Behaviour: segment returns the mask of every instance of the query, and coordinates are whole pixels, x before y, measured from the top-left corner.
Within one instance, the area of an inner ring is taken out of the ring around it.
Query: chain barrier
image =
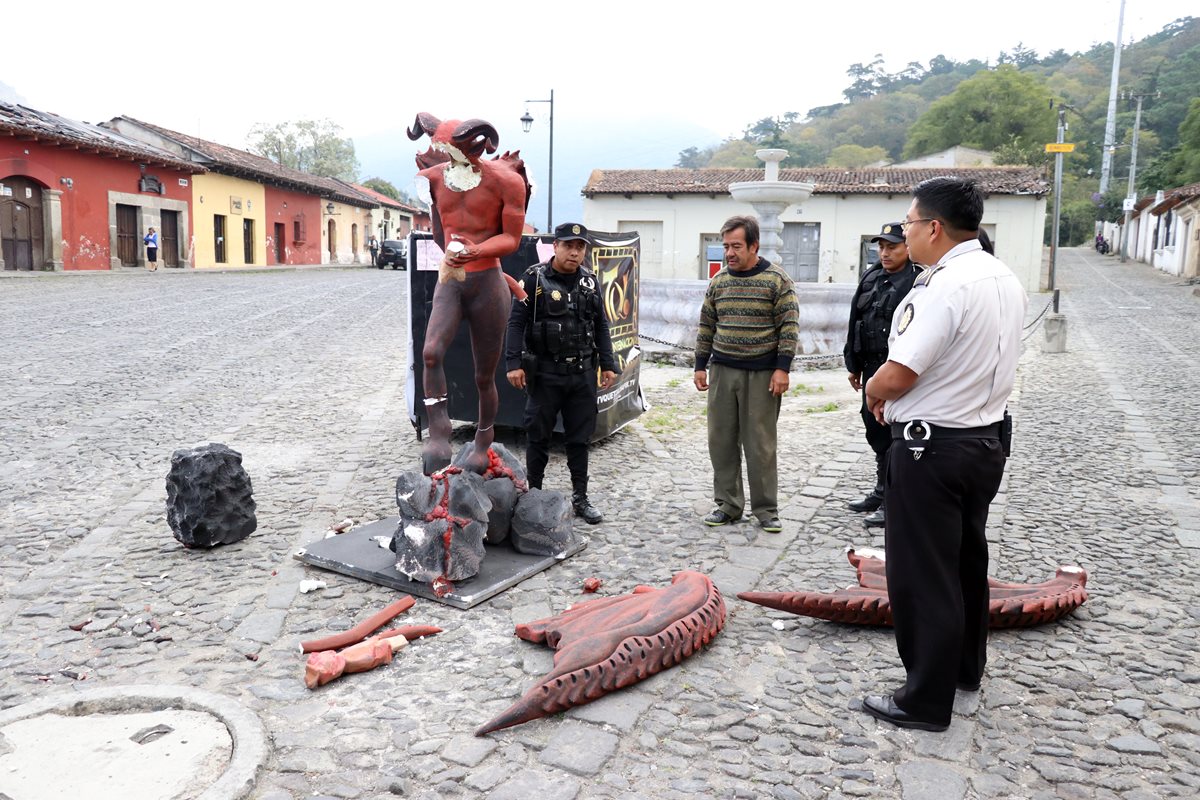
[[[808,363],[837,362],[841,362],[844,357],[840,354],[832,354],[795,355],[794,362]],[[695,352],[694,348],[639,333],[638,335],[640,339],[667,346],[677,350],[681,350],[691,354]]]
[[[1036,327],[1041,321],[1048,310],[1050,309],[1054,302],[1052,298],[1038,315],[1032,322],[1025,326],[1023,330],[1030,331],[1022,337],[1022,342],[1026,341],[1029,338],[1036,332]]]

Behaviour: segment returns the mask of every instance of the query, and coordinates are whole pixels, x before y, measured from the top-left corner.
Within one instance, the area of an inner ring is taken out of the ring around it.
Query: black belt
[[[921,420],[914,420],[910,422],[895,422],[890,424],[892,439],[923,440],[976,439],[1000,439],[1001,422],[983,426],[967,428],[956,428],[934,425]]]
[[[552,372],[558,374],[579,374],[596,368],[593,356],[569,356],[552,360],[539,357],[539,371]]]

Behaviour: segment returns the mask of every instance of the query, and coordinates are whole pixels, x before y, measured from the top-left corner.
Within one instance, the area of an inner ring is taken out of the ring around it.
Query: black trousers
[[[526,468],[530,486],[540,488],[549,458],[550,445],[558,413],[562,414],[568,466],[574,492],[586,494],[588,483],[588,443],[595,429],[597,416],[597,386],[595,369],[589,369],[585,372],[565,375],[539,370],[534,388],[528,395],[524,421],[527,434]]]
[[[865,436],[875,456],[876,464],[876,486],[874,492],[881,497],[884,493],[887,457],[892,441],[891,432],[888,426],[880,424],[870,412],[867,406],[865,388],[867,382],[879,368],[882,364],[869,364],[863,369],[862,382],[863,386],[860,413],[864,423]]]
[[[895,441],[889,452],[886,494],[886,573],[898,652],[907,672],[907,684],[893,695],[896,703],[905,711],[927,721],[949,723],[957,682],[977,684],[985,667],[988,630],[988,551],[985,533],[989,505],[998,490],[1005,462],[999,439],[956,439],[939,442],[935,440],[916,461],[902,440]]]

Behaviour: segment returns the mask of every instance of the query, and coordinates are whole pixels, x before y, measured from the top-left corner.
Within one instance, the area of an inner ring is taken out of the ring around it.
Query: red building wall
[[[321,264],[321,198],[315,195],[281,189],[265,185],[267,265]],[[285,235],[283,243],[283,260],[278,259],[276,236],[276,224],[282,224]],[[297,240],[296,233],[298,222],[301,238]]]
[[[147,205],[162,197],[191,204],[191,188],[178,184],[181,178],[190,182],[191,173],[148,165],[145,174],[160,178],[166,194],[141,192],[138,187],[142,173],[138,163],[97,154],[90,154],[5,137],[0,139],[0,182],[11,176],[29,177],[47,188],[61,191],[62,237],[62,257],[64,270],[106,270],[111,268],[109,202],[109,190],[145,196]],[[190,231],[179,230],[180,238],[190,237]]]

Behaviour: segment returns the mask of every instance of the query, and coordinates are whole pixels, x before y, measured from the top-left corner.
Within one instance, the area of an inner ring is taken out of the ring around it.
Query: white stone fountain
[[[781,234],[783,227],[780,217],[788,207],[802,202],[811,196],[815,187],[814,183],[807,183],[779,180],[779,163],[789,154],[783,149],[763,149],[756,151],[756,156],[765,163],[764,180],[731,183],[729,187],[730,193],[736,201],[750,203],[758,219],[760,230],[760,244],[759,255],[772,263],[782,263],[780,252],[783,244]]]

